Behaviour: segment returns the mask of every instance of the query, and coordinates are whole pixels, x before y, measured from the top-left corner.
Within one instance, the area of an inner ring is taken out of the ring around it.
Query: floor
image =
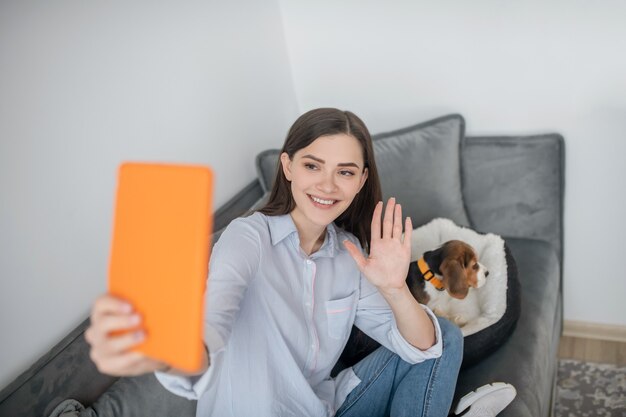
[[[583,361],[592,362],[615,364],[619,366],[626,366],[626,343],[600,340],[579,338],[562,336],[560,341],[559,350],[559,358],[568,359],[575,359]]]

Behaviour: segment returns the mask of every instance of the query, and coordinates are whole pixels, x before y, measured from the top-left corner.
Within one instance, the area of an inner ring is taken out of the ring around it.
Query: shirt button
[[[310,264],[311,266],[312,262],[311,260],[307,260],[306,262],[309,266]]]

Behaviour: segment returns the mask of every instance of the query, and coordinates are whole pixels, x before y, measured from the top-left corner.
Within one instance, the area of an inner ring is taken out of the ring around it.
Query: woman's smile
[[[327,209],[331,208],[336,205],[336,203],[340,200],[332,199],[325,199],[308,194],[307,194],[310,199],[313,203],[314,206],[323,209]]]

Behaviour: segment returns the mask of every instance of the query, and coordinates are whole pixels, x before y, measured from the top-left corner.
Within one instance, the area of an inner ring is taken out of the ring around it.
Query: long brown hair
[[[368,168],[368,176],[363,186],[350,205],[334,222],[338,226],[355,235],[360,242],[362,247],[367,250],[371,236],[371,221],[375,206],[382,197],[381,188],[374,157],[372,141],[369,131],[361,119],[351,112],[343,111],[333,108],[319,108],[307,112],[298,118],[289,131],[280,153],[286,152],[291,160],[297,151],[310,145],[313,141],[322,136],[344,133],[353,137],[360,143],[363,152],[364,168]],[[290,183],[285,176],[279,158],[275,178],[267,204],[258,211],[269,216],[288,214],[295,208],[295,202],[292,195]]]

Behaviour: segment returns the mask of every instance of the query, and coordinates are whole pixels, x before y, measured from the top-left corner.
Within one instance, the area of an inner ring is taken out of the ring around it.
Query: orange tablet
[[[213,174],[209,167],[197,166],[137,163],[123,163],[119,169],[109,273],[109,291],[112,295],[129,301],[142,318],[142,326],[146,332],[146,340],[136,348],[149,356],[166,362],[175,368],[191,372],[200,369],[203,351],[202,332],[204,292],[207,278],[212,222],[212,206]]]

